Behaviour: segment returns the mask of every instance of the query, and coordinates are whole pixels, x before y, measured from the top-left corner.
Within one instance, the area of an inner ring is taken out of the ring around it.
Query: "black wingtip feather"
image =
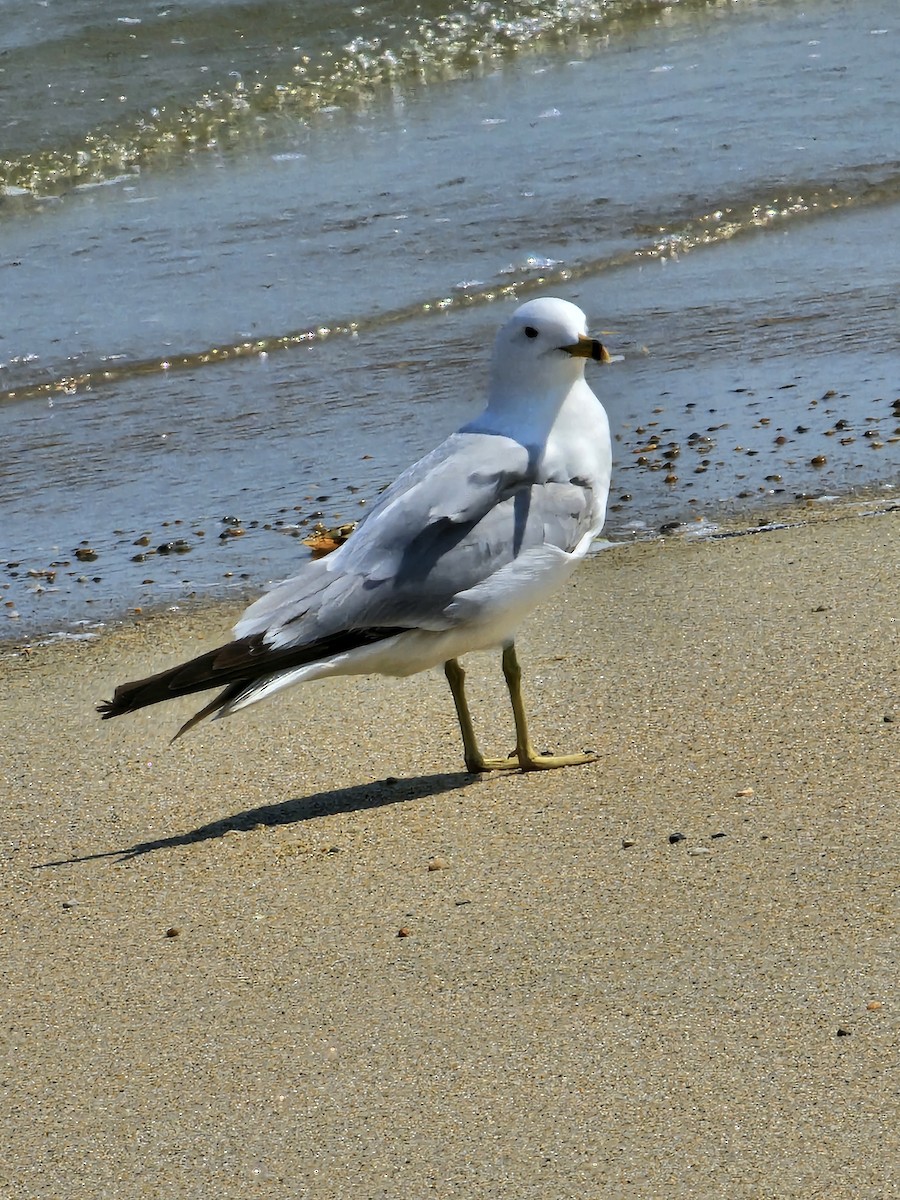
[[[186,662],[145,678],[116,686],[112,699],[97,703],[96,709],[103,721],[182,696],[223,687],[224,691],[183,725],[173,739],[180,737],[205,717],[222,708],[257,680],[389,638],[406,631],[398,628],[374,628],[360,631],[346,631],[310,644],[273,649],[266,644],[261,633],[235,640]]]

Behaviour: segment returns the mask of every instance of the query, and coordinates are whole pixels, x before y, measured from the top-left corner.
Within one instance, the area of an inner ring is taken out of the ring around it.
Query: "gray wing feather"
[[[273,589],[248,609],[234,630],[237,637],[263,632],[271,645],[306,644],[343,630],[373,627],[448,629],[462,618],[448,610],[455,597],[483,582],[526,550],[549,545],[564,551],[572,550],[592,524],[591,490],[581,481],[538,482],[527,448],[511,439],[496,435],[461,433],[453,436],[401,475],[382,496],[344,546]]]

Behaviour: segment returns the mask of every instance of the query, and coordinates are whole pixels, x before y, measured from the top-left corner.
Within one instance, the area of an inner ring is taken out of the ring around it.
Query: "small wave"
[[[98,365],[0,390],[0,403],[24,401],[98,388],[137,376],[205,367],[274,353],[391,325],[408,319],[502,301],[515,301],[526,294],[628,267],[643,259],[665,260],[766,230],[880,203],[900,197],[900,163],[886,166],[880,176],[870,167],[853,168],[842,182],[812,182],[786,190],[779,188],[764,198],[765,186],[752,195],[714,206],[700,215],[683,214],[643,222],[633,227],[633,245],[608,255],[566,262],[531,254],[501,269],[495,281],[465,280],[448,285],[449,295],[421,298],[403,307],[374,315],[324,320],[316,326],[203,348],[194,352],[135,360],[120,354],[108,355]]]
[[[304,44],[278,52],[261,50],[257,67],[245,72],[227,71],[222,85],[196,95],[148,103],[140,113],[84,131],[68,143],[27,149],[0,159],[0,194],[8,198],[47,197],[77,186],[113,181],[145,164],[172,165],[205,150],[221,151],[277,134],[284,118],[305,121],[336,110],[364,108],[380,90],[386,95],[475,72],[522,53],[581,42],[589,47],[626,25],[681,11],[716,9],[718,0],[582,0],[564,4],[551,0],[518,3],[469,0],[427,20],[418,4],[405,14],[401,5],[390,14],[358,8],[342,13],[341,6],[328,6],[324,19],[312,4],[304,14]],[[222,43],[222,13],[213,6],[207,14],[190,14],[182,18],[162,12],[167,21],[164,39],[168,46],[201,43],[205,35]],[[260,30],[261,45],[277,45],[292,31],[296,37],[296,6],[274,5],[263,19],[271,29],[270,41]],[[106,62],[109,46],[91,41],[91,30],[77,30],[77,56],[89,64],[91,53]],[[147,37],[154,56],[162,54],[159,25],[138,20],[128,38]],[[336,42],[344,19],[360,32],[347,43]],[[137,40],[117,49],[117,55],[137,54],[145,43]],[[34,47],[23,46],[17,53],[32,56]],[[549,110],[541,118],[557,116]]]

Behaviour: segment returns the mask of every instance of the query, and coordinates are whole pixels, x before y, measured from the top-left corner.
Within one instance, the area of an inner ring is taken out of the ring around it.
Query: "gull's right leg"
[[[597,756],[593,751],[562,755],[539,754],[535,751],[529,734],[524,702],[521,689],[521,668],[518,661],[514,643],[510,642],[503,650],[502,665],[513,711],[517,738],[516,758],[522,771],[559,768],[590,763],[597,760]]]

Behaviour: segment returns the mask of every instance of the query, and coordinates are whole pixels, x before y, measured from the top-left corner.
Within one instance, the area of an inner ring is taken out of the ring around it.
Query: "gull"
[[[585,314],[570,302],[546,296],[521,305],[495,337],[486,409],[399,476],[340,547],[262,595],[235,624],[233,641],[152,676],[116,687],[112,700],[97,706],[104,720],[180,696],[221,688],[221,692],[180,728],[173,741],[208,716],[224,717],[301,682],[331,676],[377,673],[405,677],[443,664],[461,731],[466,770],[473,773],[520,767],[523,771],[563,767],[595,761],[595,753],[545,754],[535,752],[528,728],[514,637],[523,619],[568,578],[604,524],[611,472],[611,442],[606,412],[584,379],[586,362],[615,362],[601,342],[588,336]],[[479,749],[465,692],[465,673],[458,659],[472,651],[502,648],[502,667],[511,703],[516,735],[515,753],[507,758],[486,758]]]

